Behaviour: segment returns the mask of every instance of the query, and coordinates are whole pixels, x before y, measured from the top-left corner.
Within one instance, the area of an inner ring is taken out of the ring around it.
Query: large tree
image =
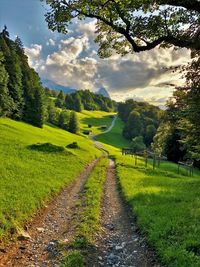
[[[199,50],[200,48],[200,24],[199,20],[200,4],[200,0],[94,0],[90,1],[78,0],[45,0],[51,7],[50,11],[45,15],[50,29],[62,32],[67,32],[69,25],[74,18],[82,19],[89,18],[97,19],[97,29],[96,27],[97,36],[96,41],[100,44],[99,55],[103,57],[109,57],[114,49],[119,54],[125,54],[133,51],[138,52],[152,49],[158,45],[171,46],[171,45]]]

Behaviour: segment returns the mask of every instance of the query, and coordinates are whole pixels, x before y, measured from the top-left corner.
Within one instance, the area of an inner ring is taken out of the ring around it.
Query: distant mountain
[[[61,90],[68,94],[78,91],[75,89],[73,89],[69,87],[60,85],[55,83],[54,82],[50,80],[45,79],[41,81],[43,82],[42,83],[44,87],[48,87],[50,89],[56,90],[60,91]]]
[[[97,94],[99,94],[105,97],[110,98],[110,96],[107,90],[103,87],[99,89],[96,93]]]

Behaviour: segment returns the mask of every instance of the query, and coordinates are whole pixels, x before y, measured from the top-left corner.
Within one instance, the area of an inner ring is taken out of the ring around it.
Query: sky
[[[94,91],[102,87],[106,88],[110,95],[114,100],[121,101],[131,98],[140,101],[146,101],[162,107],[165,105],[166,101],[172,94],[175,87],[171,85],[181,86],[185,83],[181,73],[169,71],[169,67],[176,66],[187,63],[190,58],[190,50],[173,48],[167,49],[156,48],[150,51],[138,53],[129,54],[123,57],[114,53],[111,58],[105,59],[100,59],[97,54],[98,46],[94,41],[95,35],[95,20],[76,21],[70,26],[69,33],[65,35],[50,31],[45,20],[45,14],[48,9],[44,2],[37,0],[0,0],[0,29],[6,24],[11,38],[20,37],[24,45],[30,64],[39,74],[43,80],[48,80],[60,85],[75,89],[87,89]]]

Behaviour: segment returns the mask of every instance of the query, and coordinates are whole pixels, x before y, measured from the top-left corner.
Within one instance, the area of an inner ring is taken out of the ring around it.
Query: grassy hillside
[[[0,210],[0,239],[7,236],[11,232],[15,232],[15,229],[20,226],[35,212],[37,208],[41,207],[50,196],[58,191],[65,185],[70,183],[83,169],[86,164],[94,158],[98,156],[100,152],[94,148],[93,143],[89,140],[80,136],[72,134],[57,128],[46,126],[42,129],[37,128],[21,122],[17,122],[9,119],[1,119],[0,120]],[[69,149],[65,148],[69,143],[77,142],[81,149]]]
[[[182,167],[179,175],[177,172],[177,164],[169,162],[162,162],[160,168],[153,169],[150,161],[146,169],[143,157],[139,159],[136,167],[134,157],[128,155],[123,157],[119,148],[128,145],[120,135],[120,124],[119,120],[111,132],[98,137],[98,140],[102,142],[111,155],[116,158],[116,168],[120,186],[125,200],[132,208],[133,212],[137,217],[138,224],[147,237],[148,241],[156,250],[161,260],[166,266],[173,267],[186,267],[190,266],[195,267],[200,267],[200,244],[199,240],[200,232],[200,228],[199,224],[200,218],[200,171],[194,170],[194,177],[189,177],[186,170]]]
[[[110,113],[102,111],[90,111],[84,110],[80,113],[77,113],[79,120],[80,124],[81,132],[84,130],[90,130],[93,132],[90,134],[95,134],[105,131],[101,129],[102,124],[103,125],[107,125],[109,127],[111,124],[113,119],[112,116],[117,114],[115,113]],[[92,125],[92,128],[88,128],[88,124]]]
[[[102,143],[110,145],[116,147],[116,148],[129,147],[130,143],[129,141],[122,136],[122,132],[123,126],[124,125],[120,118],[117,118],[115,124],[115,125],[111,131],[105,134],[99,136],[95,138],[98,141],[102,142]]]

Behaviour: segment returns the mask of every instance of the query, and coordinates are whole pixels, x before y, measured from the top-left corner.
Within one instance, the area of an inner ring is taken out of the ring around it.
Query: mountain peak
[[[99,89],[98,90],[96,93],[97,94],[99,94],[105,97],[110,98],[110,96],[107,90],[103,87]]]

